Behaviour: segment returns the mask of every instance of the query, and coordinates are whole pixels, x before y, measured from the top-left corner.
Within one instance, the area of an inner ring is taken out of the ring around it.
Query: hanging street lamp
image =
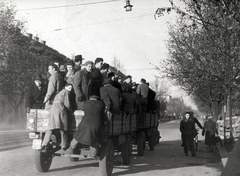
[[[134,7],[130,4],[130,0],[126,0],[126,6],[123,7],[125,8],[127,12],[130,11],[132,11],[132,7]]]

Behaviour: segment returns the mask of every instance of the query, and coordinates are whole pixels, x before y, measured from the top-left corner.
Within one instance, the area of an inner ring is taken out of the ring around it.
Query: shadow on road
[[[161,142],[155,147],[155,151],[146,151],[145,156],[140,157],[134,152],[132,163],[129,167],[123,167],[121,162],[120,157],[115,161],[115,165],[114,170],[119,170],[113,174],[113,176],[124,175],[144,172],[156,170],[163,170],[179,168],[187,167],[198,166],[212,167],[218,170],[222,170],[219,167],[219,158],[217,154],[209,151],[207,147],[202,143],[204,142],[199,143],[199,149],[196,157],[191,157],[191,155],[189,152],[189,156],[185,156],[183,149],[184,148],[180,146],[182,141],[178,140],[176,141],[167,141]]]

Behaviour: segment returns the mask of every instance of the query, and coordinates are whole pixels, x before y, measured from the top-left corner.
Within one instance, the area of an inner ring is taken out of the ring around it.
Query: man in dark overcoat
[[[77,71],[74,76],[74,86],[73,84],[75,94],[76,96],[77,109],[82,110],[83,110],[84,103],[87,99],[88,101],[91,94],[92,84],[91,74],[93,63],[94,62],[88,61],[85,63],[85,67],[81,70]]]
[[[36,76],[34,78],[34,83],[31,85],[30,86],[27,92],[25,99],[25,103],[26,113],[29,113],[30,111],[30,109],[43,109],[44,107],[44,102],[43,104],[44,98],[45,96],[47,91],[47,87],[46,85],[42,83],[42,76],[40,74],[36,74]]]
[[[122,94],[122,86],[120,82],[119,83],[117,79],[116,81],[115,73],[114,72],[110,72],[109,74],[108,72],[108,79],[109,77],[112,81],[112,85],[116,88],[119,89]]]
[[[148,102],[146,112],[149,112],[147,113],[151,112],[155,111],[154,107],[155,109],[155,104],[154,99],[155,101],[156,92],[152,90],[149,86],[149,85],[148,81],[146,84],[147,84],[149,88],[148,91],[148,97],[147,95]]]
[[[81,121],[78,125],[77,131],[74,133],[73,138],[70,145],[71,149],[74,149],[77,145],[79,143],[90,146],[91,154],[92,156],[96,156],[97,152],[99,138],[100,130],[103,118],[104,118],[104,104],[100,101],[100,97],[93,95],[92,95],[89,100],[86,101],[84,107],[84,116]]]
[[[180,123],[180,128],[182,141],[182,145],[184,148],[184,152],[187,157],[188,155],[188,150],[190,150],[193,157],[197,156],[196,155],[194,144],[194,138],[195,132],[196,134],[194,121],[191,117],[190,119],[190,113],[187,112],[185,115],[185,116],[181,122]]]
[[[103,83],[104,87],[101,88],[100,91],[101,98],[105,106],[105,110],[106,114],[110,114],[108,113],[115,114],[120,114],[121,106],[121,95],[120,90],[112,86],[112,80],[110,78],[106,78]]]
[[[122,103],[121,101],[122,108],[121,108],[124,113],[124,114],[129,115],[134,114],[138,111],[137,110],[138,101],[136,96],[133,92],[132,88],[128,86],[124,88],[126,89],[125,90],[122,94]]]
[[[102,75],[100,70],[101,70],[103,63],[103,59],[101,58],[96,58],[95,62],[94,67],[91,73],[92,81],[92,90],[91,94],[94,95],[100,96],[100,89],[102,86]]]

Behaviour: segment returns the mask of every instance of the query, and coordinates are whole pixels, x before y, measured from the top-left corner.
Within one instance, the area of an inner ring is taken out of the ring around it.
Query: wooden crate
[[[122,132],[123,133],[128,133],[130,130],[130,120],[131,116],[129,115],[125,116],[123,116]]]
[[[113,115],[112,117],[112,121],[110,123],[109,135],[114,135],[121,134],[122,130],[122,116],[120,115]]]
[[[156,114],[147,113],[144,115],[139,116],[139,122],[140,120],[139,125],[139,127],[142,128],[149,128],[156,127],[158,125],[157,116]]]
[[[131,121],[130,125],[131,123],[130,131],[133,132],[137,131],[138,127],[138,126],[137,122],[138,124],[137,120],[137,116],[138,115],[135,114],[131,115],[131,119],[130,119]]]

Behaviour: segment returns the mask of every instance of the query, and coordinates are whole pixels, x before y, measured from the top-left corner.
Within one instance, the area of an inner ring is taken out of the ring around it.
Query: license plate
[[[29,138],[33,139],[36,138],[36,134],[34,133],[29,133]]]
[[[41,149],[42,140],[40,139],[34,139],[33,141],[32,148],[35,149]]]

